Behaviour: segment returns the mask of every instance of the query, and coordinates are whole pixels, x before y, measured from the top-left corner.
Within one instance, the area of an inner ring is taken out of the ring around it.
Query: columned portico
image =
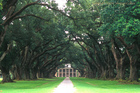
[[[73,68],[70,67],[72,66],[65,66],[65,68],[62,68],[58,69],[55,75],[57,77],[79,77],[80,75],[80,73],[78,72],[79,71]]]
[[[62,68],[58,69],[58,70],[56,74],[56,77],[79,77],[79,73],[76,69],[70,68]]]

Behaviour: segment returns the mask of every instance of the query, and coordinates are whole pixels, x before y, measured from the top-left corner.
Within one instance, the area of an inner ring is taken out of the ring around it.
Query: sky
[[[56,2],[57,4],[58,2],[58,7],[60,8],[64,8],[63,7],[66,3],[68,1],[64,0],[55,0]]]

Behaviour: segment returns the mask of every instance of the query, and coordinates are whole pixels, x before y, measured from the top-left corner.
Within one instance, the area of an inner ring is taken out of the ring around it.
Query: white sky
[[[57,4],[58,2],[58,7],[62,9],[65,5],[67,1],[65,0],[55,0],[56,2]]]

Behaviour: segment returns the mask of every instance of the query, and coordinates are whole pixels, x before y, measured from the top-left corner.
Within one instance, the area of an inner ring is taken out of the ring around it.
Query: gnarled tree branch
[[[12,47],[12,43],[8,44],[7,45],[7,49],[2,55],[0,58],[0,62],[4,59],[7,54],[11,49]]]
[[[40,0],[35,1],[37,2],[30,3],[26,5],[18,11],[8,18],[4,21],[5,22],[0,25],[5,25],[10,23],[14,18],[15,17],[21,13],[27,8],[30,6],[37,4]]]
[[[14,18],[13,19],[13,20],[26,17],[28,16],[32,16],[38,18],[42,20],[49,21],[51,19],[45,19],[39,16],[37,16],[33,14],[27,14],[22,16],[18,16]]]

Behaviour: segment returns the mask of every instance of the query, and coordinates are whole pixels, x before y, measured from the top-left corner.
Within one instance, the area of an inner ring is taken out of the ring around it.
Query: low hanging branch
[[[125,39],[121,36],[116,38],[119,40],[120,40],[120,41],[125,47],[126,48],[129,50],[130,49],[134,48],[134,44],[133,44],[129,46],[128,46],[124,40]]]
[[[7,45],[7,49],[2,55],[0,58],[0,63],[2,61],[11,49],[12,47],[12,43],[11,43]]]
[[[51,48],[49,48],[40,53],[36,55],[35,56],[31,61],[29,64],[30,65],[39,57],[41,56],[48,51],[55,49],[60,46],[65,45],[67,43],[63,43],[58,45],[57,45]]]
[[[24,10],[30,6],[37,4],[40,0],[35,1],[37,2],[30,3],[26,5],[18,11],[8,18],[4,21],[5,22],[0,25],[6,25],[10,23],[17,15],[21,14]]]
[[[56,9],[52,7],[48,4],[38,3],[40,0],[35,1],[37,2],[30,3],[26,5],[18,11],[4,21],[5,22],[0,25],[5,25],[10,23],[12,21],[16,19],[21,18],[28,16],[31,16],[36,17],[41,19],[46,20],[46,19],[43,18],[32,14],[28,14],[21,16],[19,16],[18,15],[22,13],[24,10],[30,6],[34,5],[38,5],[47,6],[48,8],[59,12],[65,16],[66,16],[71,19],[75,19],[73,17],[69,16],[63,12],[61,11],[63,10]],[[18,16],[19,17],[15,17],[17,16]],[[49,20],[47,20],[47,21],[48,21]]]
[[[39,16],[37,16],[33,14],[27,14],[22,16],[18,16],[14,18],[13,19],[13,20],[26,17],[29,16],[35,17],[41,19],[42,20],[49,21],[51,19],[45,19]]]
[[[74,18],[70,16],[69,16],[66,14],[61,10],[54,8],[47,4],[37,3],[37,5],[47,6],[48,8],[53,10],[56,11],[60,12],[61,14],[69,18],[74,20]]]
[[[75,39],[78,44],[86,51],[90,58],[94,61],[93,63],[97,69],[98,67],[99,69],[99,66],[96,62],[94,58],[92,57],[87,49],[76,39],[76,35],[75,37],[74,34],[71,32],[72,35]]]
[[[57,11],[63,15],[73,20],[76,20],[76,19],[81,19],[81,18],[74,18],[68,15],[61,10],[51,7],[49,4],[43,4],[43,3],[39,3],[40,0],[37,0],[36,2],[30,3],[26,5],[18,11],[14,13],[14,14],[9,17],[1,24],[0,25],[6,26],[5,25],[9,24],[11,22],[16,19],[23,18],[23,17],[32,16],[43,20],[50,21],[39,16],[37,16],[33,14],[27,14],[22,16],[17,16],[20,15],[25,9],[28,8],[29,6],[32,6],[32,5],[41,5],[41,6],[47,6],[50,9],[54,10],[54,11]],[[82,19],[83,19],[83,18]]]

